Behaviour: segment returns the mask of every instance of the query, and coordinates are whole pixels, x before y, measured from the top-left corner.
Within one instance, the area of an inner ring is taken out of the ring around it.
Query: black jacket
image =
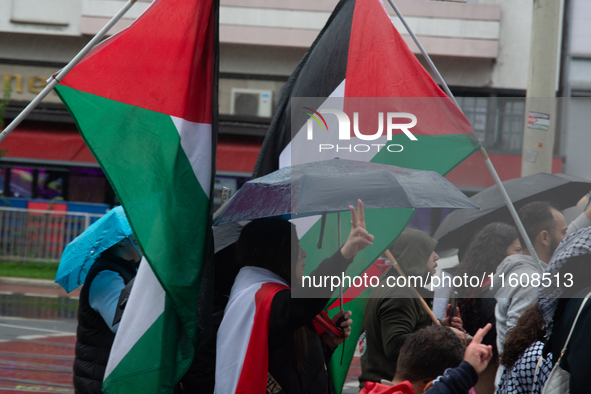
[[[483,339],[482,343],[493,347],[495,353],[497,352],[496,337],[496,322],[495,313],[496,301],[489,285],[481,289],[479,289],[471,300],[467,301],[460,307],[461,313],[461,317],[463,321],[463,327],[470,335],[474,336],[479,329],[490,323],[492,327]]]
[[[561,361],[560,366],[571,374],[570,381],[570,393],[591,393],[588,377],[591,370],[591,337],[589,334],[589,327],[591,327],[591,302],[588,301],[582,311],[569,342],[567,349]],[[553,360],[558,360],[576,316],[584,297],[591,291],[591,286],[579,292],[570,299],[566,298],[561,299],[557,308],[554,318],[554,323],[551,337],[547,347],[553,354]]]
[[[89,292],[91,283],[100,272],[105,270],[117,272],[123,279],[126,285],[136,274],[137,263],[123,259],[108,253],[103,253],[92,266],[87,275],[79,300],[77,336],[73,374],[74,387],[77,394],[101,394],[102,381],[115,335],[109,328],[100,314],[89,305]]]
[[[331,292],[329,287],[324,287],[316,290],[314,295],[319,298],[292,298],[292,290],[281,290],[274,296],[271,306],[271,313],[269,329],[269,372],[287,394],[324,394],[333,392],[333,386],[328,374],[326,366],[332,354],[332,350],[327,347],[318,335],[312,322],[315,316],[321,312],[328,302]],[[322,276],[344,271],[353,260],[346,260],[338,250],[331,258],[325,260],[309,276]],[[292,343],[295,331],[304,326],[307,345],[303,374],[298,373],[291,350],[293,349]],[[298,289],[302,291],[309,291],[312,289]]]

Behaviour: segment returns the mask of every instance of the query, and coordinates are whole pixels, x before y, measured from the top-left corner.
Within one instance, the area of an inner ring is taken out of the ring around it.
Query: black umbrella
[[[435,172],[410,169],[381,164],[340,159],[334,159],[282,168],[268,175],[247,182],[233,197],[224,210],[214,222],[215,225],[267,217],[281,216],[293,218],[347,211],[350,205],[356,206],[357,199],[362,199],[365,209],[380,208],[422,208],[426,207],[477,208],[461,191],[439,174]]]
[[[338,213],[349,210],[350,205],[356,206],[358,198],[363,201],[365,209],[380,208],[424,208],[428,207],[467,208],[479,208],[456,187],[436,172],[410,169],[382,164],[341,159],[333,159],[285,167],[265,176],[248,181],[232,198],[214,221],[214,226],[266,217],[277,217],[296,218],[322,214],[324,219],[327,213]],[[340,246],[340,216],[339,218],[339,248]],[[341,287],[341,310],[343,304]]]
[[[453,212],[446,217],[436,231],[433,237],[439,241],[438,248],[442,249],[463,247],[468,243],[472,236],[489,223],[496,222],[514,223],[512,218],[497,185],[495,185],[480,192],[471,197],[471,200],[481,208],[479,211],[462,209]],[[550,201],[555,203],[562,209],[573,206],[586,194],[591,190],[591,181],[573,176],[562,174],[555,174],[539,173],[534,175],[514,179],[503,182],[508,194],[517,210],[528,203],[535,201]]]

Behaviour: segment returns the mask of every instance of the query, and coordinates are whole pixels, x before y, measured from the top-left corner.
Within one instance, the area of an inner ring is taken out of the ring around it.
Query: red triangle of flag
[[[156,0],[148,10],[127,29],[109,39],[91,52],[65,77],[61,84],[82,91],[127,104],[201,123],[211,123],[212,103],[214,32],[212,0]]]
[[[411,125],[413,134],[424,135],[472,134],[472,129],[468,121],[452,100],[443,92],[419,62],[393,24],[381,0],[356,1],[353,17],[348,54],[345,90],[345,111],[353,119],[354,112],[360,112],[359,129],[365,134],[375,133],[379,117],[372,115],[379,112],[391,114],[398,114],[391,122],[402,125],[407,124]],[[395,129],[394,133],[401,133],[401,130]],[[417,123],[412,123],[413,116]]]
[[[345,97],[446,97],[446,95],[437,85],[419,62],[393,24],[381,0],[367,0],[356,2],[353,18],[348,55]]]

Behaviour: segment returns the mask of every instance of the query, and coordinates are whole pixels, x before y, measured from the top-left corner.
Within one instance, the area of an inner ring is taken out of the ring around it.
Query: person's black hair
[[[292,271],[292,262],[297,261],[297,255],[299,248],[299,244],[294,226],[289,221],[279,218],[264,218],[254,220],[247,224],[242,230],[237,245],[238,261],[241,266],[254,266],[267,269],[284,279],[288,284],[291,283]]]
[[[506,250],[518,237],[518,231],[512,226],[504,223],[497,222],[489,224],[477,233],[456,270],[454,275],[459,276],[468,275],[468,277],[475,275],[480,278],[483,273],[495,273],[498,266],[507,256]],[[458,295],[462,298],[469,298],[469,293],[475,289],[467,285],[466,287],[458,289]]]
[[[536,238],[539,233],[545,230],[551,234],[553,234],[556,224],[552,213],[552,209],[560,211],[560,208],[552,202],[546,201],[535,201],[525,205],[518,211],[518,215],[522,223],[531,242],[534,243]],[[520,233],[519,233],[519,239],[524,249],[526,245]]]
[[[459,338],[455,335],[451,329],[441,326],[430,326],[419,330],[409,336],[406,340],[400,351],[397,366],[395,379],[406,380],[413,382],[428,380],[432,380],[443,374],[446,369],[456,367],[460,364],[464,357],[465,347]]]

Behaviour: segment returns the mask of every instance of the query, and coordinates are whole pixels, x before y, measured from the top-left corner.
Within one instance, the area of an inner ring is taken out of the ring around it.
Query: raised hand
[[[463,322],[460,316],[460,311],[458,307],[456,307],[456,314],[452,319],[451,316],[451,304],[447,304],[446,314],[444,318],[443,318],[441,322],[443,326],[452,327],[457,329],[461,331],[464,331],[463,326]]]
[[[358,200],[358,211],[356,212],[354,206],[349,206],[351,214],[351,224],[352,226],[351,231],[347,240],[341,249],[342,256],[348,259],[354,257],[358,252],[373,244],[374,236],[368,233],[366,229],[365,219],[362,200]]]
[[[345,321],[341,322],[340,327],[343,331],[343,337],[335,337],[328,335],[323,335],[322,338],[326,344],[330,347],[334,349],[350,336],[351,330],[351,326],[354,320],[350,319],[352,312],[350,311],[339,311],[332,319],[335,324],[338,321],[340,317],[344,315]]]
[[[484,337],[491,328],[491,324],[489,323],[483,328],[479,329],[466,349],[464,357],[464,360],[471,364],[478,374],[483,373],[492,357],[492,349],[491,345],[485,345],[481,343]]]

